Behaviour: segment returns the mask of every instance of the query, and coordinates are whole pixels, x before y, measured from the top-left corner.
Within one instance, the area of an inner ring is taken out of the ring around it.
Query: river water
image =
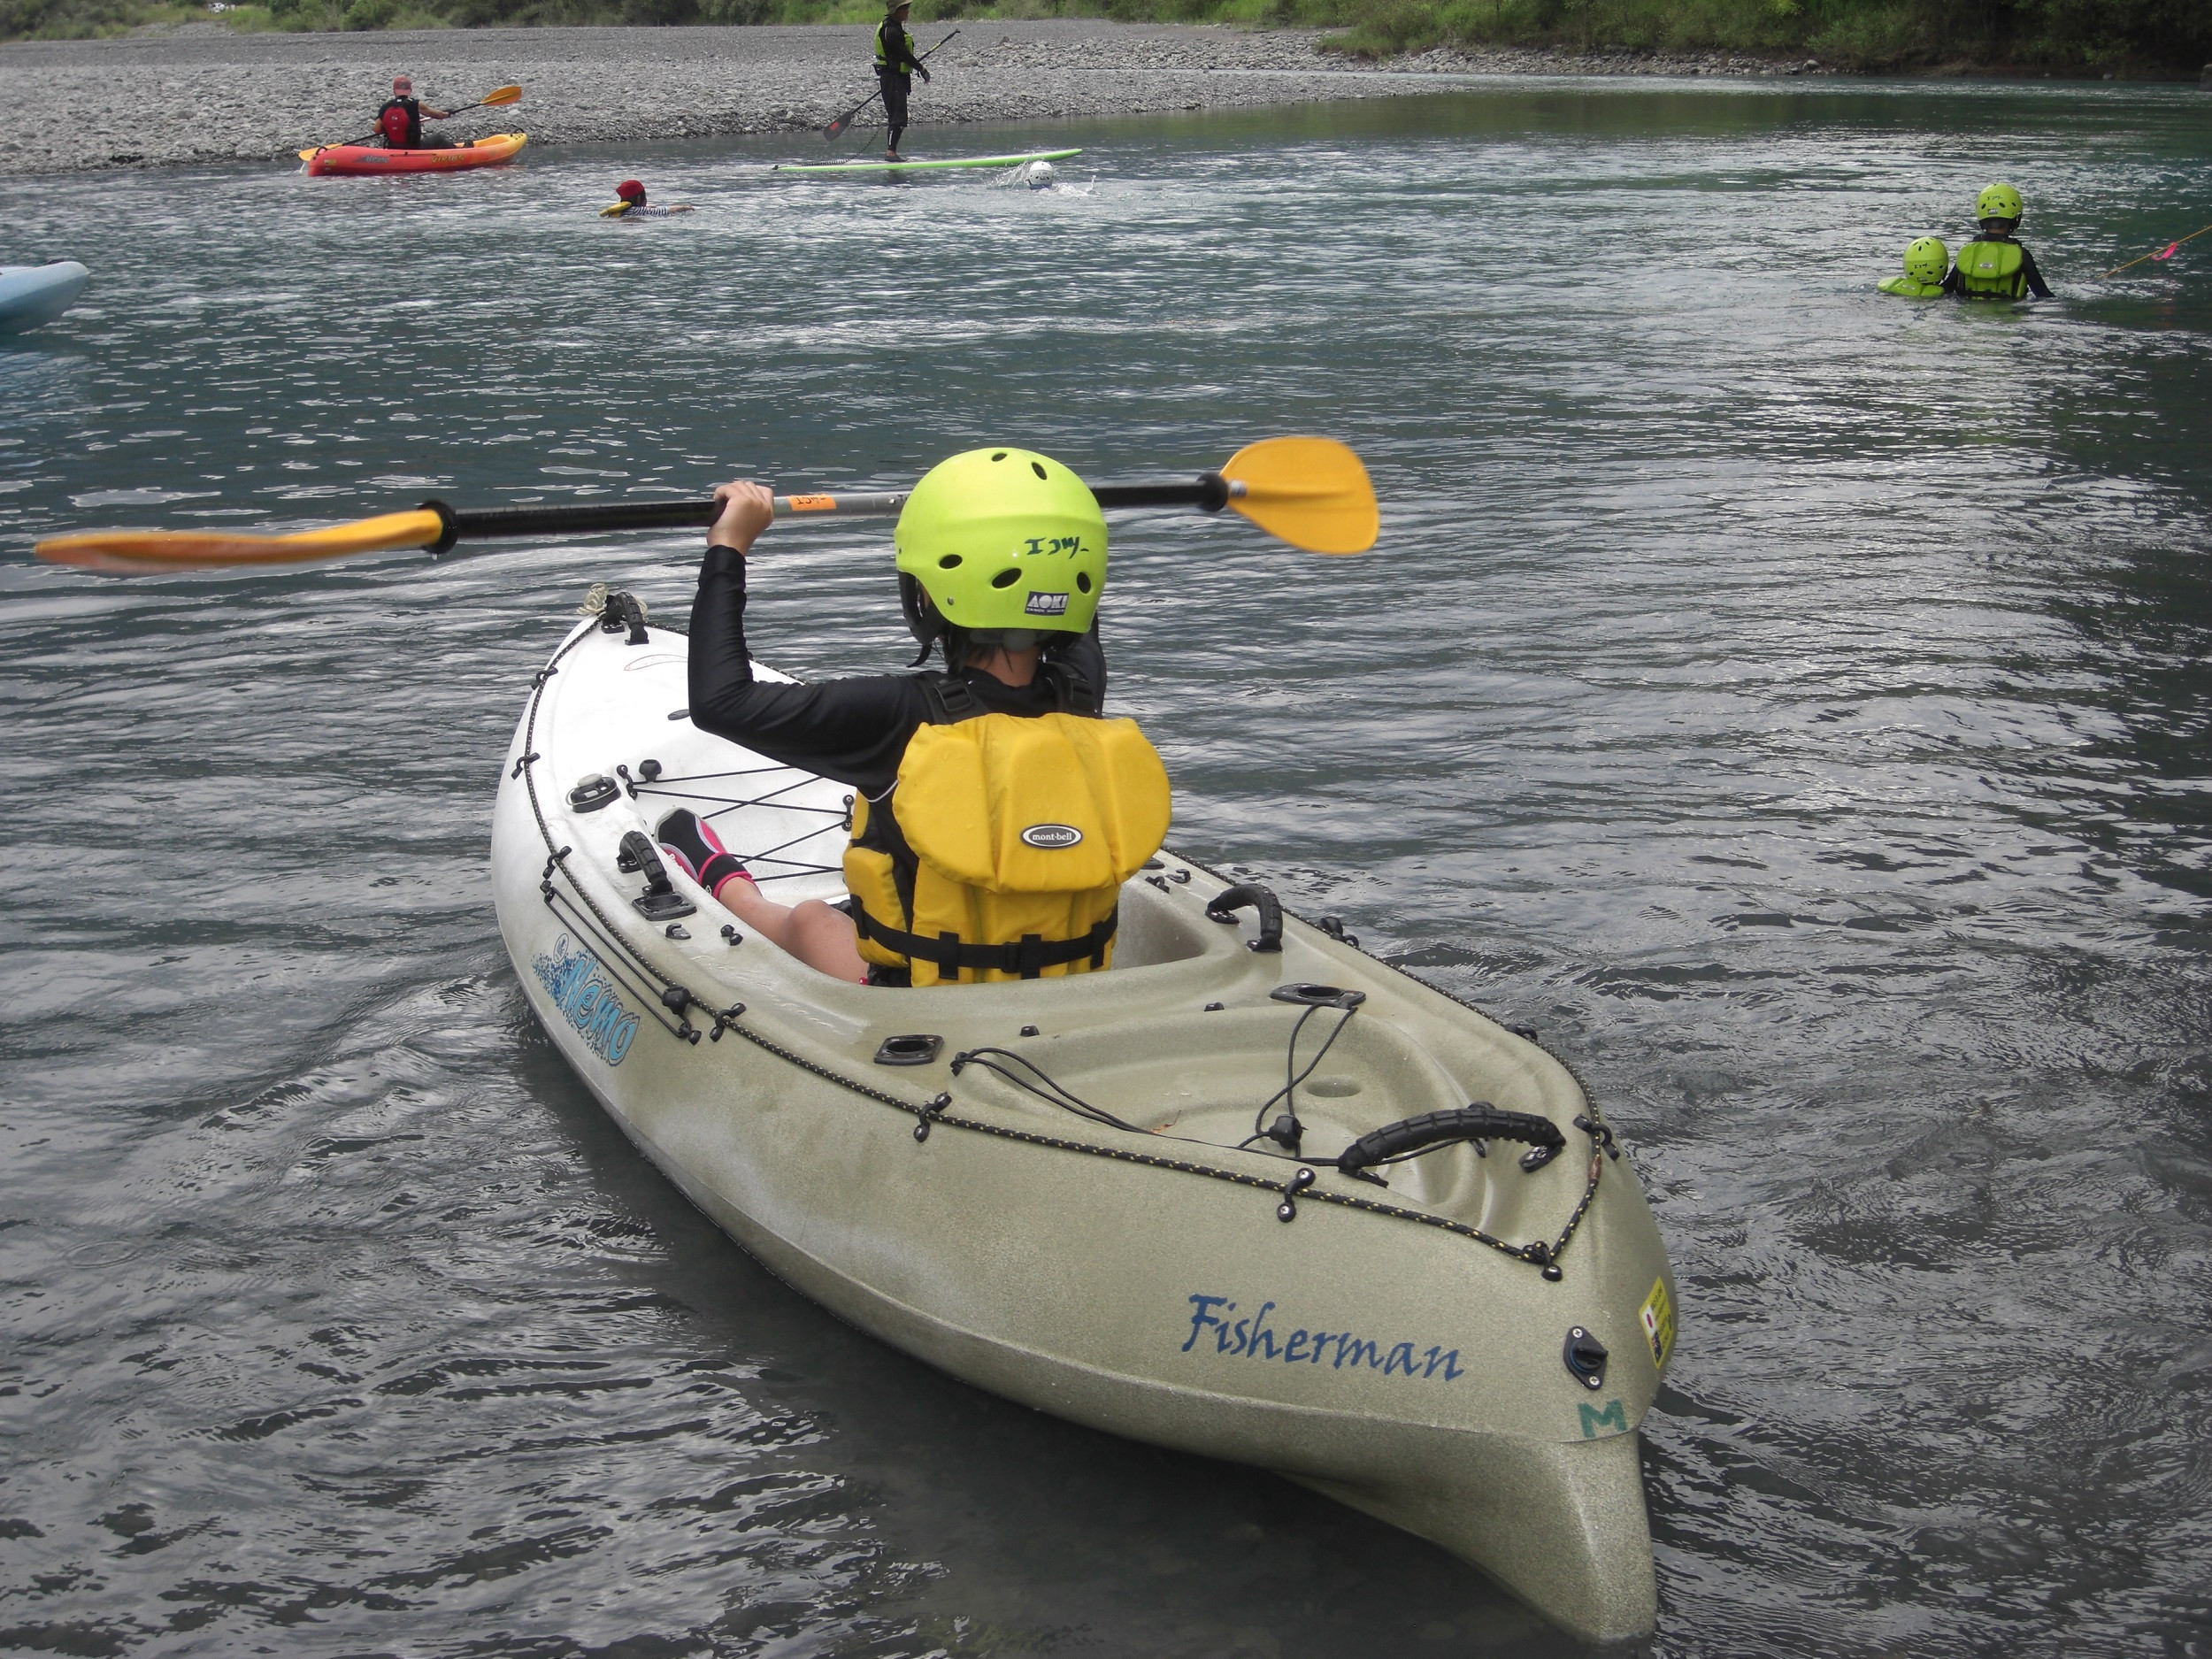
[[[442,564],[397,556],[273,576],[122,581],[33,566],[34,534],[104,524],[302,526],[446,493],[461,504],[699,491],[724,475],[889,488],[974,442],[1027,442],[1102,478],[1197,470],[1266,433],[1326,431],[1361,449],[1384,496],[1383,545],[1356,562],[1298,556],[1233,524],[1153,515],[1118,525],[1106,629],[1117,696],[1171,764],[1181,849],[1244,867],[1569,1055],[1631,1143],[1681,1279],[1682,1339],[1646,1441],[1666,1655],[2201,1654],[2212,1649],[2212,242],[2106,284],[2094,273],[2212,220],[2212,104],[2184,88],[1491,82],[1420,101],[1080,127],[1065,193],[954,176],[901,186],[776,180],[741,145],[546,151],[493,174],[353,182],[257,167],[0,183],[1,257],[74,254],[98,273],[81,310],[0,354],[0,589],[9,626],[4,759],[15,807],[0,1049],[0,1645],[80,1654],[1537,1655],[1571,1648],[1441,1552],[1262,1474],[1132,1447],[979,1395],[846,1328],[766,1277],[636,1156],[534,1029],[495,931],[483,863],[495,771],[527,683],[590,580],[617,578],[680,618],[695,537],[511,547]],[[755,649],[795,672],[880,671],[904,661],[881,526],[779,528],[758,560]],[[2016,312],[1875,294],[1914,235],[1962,236],[1978,186],[2012,180],[2058,303]],[[698,214],[639,225],[592,217],[629,173]],[[923,134],[938,153],[1033,143],[1034,130]]]

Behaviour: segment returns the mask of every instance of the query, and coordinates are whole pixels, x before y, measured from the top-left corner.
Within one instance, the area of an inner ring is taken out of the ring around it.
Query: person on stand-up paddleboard
[[[756,679],[743,626],[749,549],[773,521],[773,495],[757,483],[722,486],[690,621],[689,710],[693,724],[773,760],[849,785],[856,792],[844,873],[850,896],[841,908],[814,900],[789,908],[764,898],[708,824],[681,810],[659,823],[657,839],[726,909],[810,966],[846,981],[914,986],[1048,977],[1102,968],[1110,961],[1120,885],[1156,853],[1169,827],[1169,780],[1158,757],[1132,721],[1102,718],[1106,667],[1094,622],[1107,569],[1107,527],[1089,488],[1060,464],[1022,449],[972,450],[940,464],[913,488],[894,534],[902,609],[925,660],[941,646],[945,670],[793,684]]]
[[[886,160],[899,162],[898,143],[908,120],[908,101],[913,74],[918,73],[926,84],[931,80],[930,72],[915,53],[913,39],[905,26],[910,10],[907,0],[899,0],[888,9],[874,36],[875,69],[879,81],[887,124]]]
[[[455,147],[452,140],[441,135],[423,134],[422,120],[449,119],[451,111],[423,106],[413,96],[411,77],[403,74],[394,77],[391,97],[380,107],[376,122],[385,148],[395,150],[444,149]]]

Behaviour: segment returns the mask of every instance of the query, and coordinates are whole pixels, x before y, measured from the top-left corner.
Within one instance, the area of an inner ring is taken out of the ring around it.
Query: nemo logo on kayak
[[[622,1064],[640,1025],[640,1015],[628,1010],[598,960],[588,952],[576,949],[565,933],[557,940],[551,952],[536,957],[533,968],[563,1015],[596,1055],[611,1066]]]
[[[1225,1357],[1294,1364],[1328,1365],[1332,1370],[1378,1372],[1384,1376],[1455,1380],[1468,1373],[1458,1363],[1461,1350],[1402,1341],[1388,1344],[1352,1332],[1285,1327],[1287,1322],[1271,1318],[1279,1304],[1270,1300],[1255,1314],[1233,1319],[1239,1304],[1221,1296],[1193,1294],[1189,1332],[1179,1351],[1188,1354],[1210,1340],[1210,1352]]]
[[[1020,840],[1031,847],[1047,850],[1061,849],[1075,846],[1083,840],[1083,832],[1072,826],[1048,823],[1030,826],[1020,832]]]

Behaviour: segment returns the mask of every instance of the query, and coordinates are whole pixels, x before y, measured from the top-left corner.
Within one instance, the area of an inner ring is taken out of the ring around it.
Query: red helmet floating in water
[[[647,195],[644,186],[638,180],[631,179],[621,181],[616,188],[616,195],[623,201],[635,204],[645,204]]]

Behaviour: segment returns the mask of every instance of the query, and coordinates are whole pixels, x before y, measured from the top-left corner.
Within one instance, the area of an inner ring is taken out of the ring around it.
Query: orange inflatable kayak
[[[396,150],[368,145],[345,144],[299,150],[309,175],[365,175],[381,173],[444,172],[497,165],[510,160],[526,143],[526,134],[493,134],[449,148]]]

